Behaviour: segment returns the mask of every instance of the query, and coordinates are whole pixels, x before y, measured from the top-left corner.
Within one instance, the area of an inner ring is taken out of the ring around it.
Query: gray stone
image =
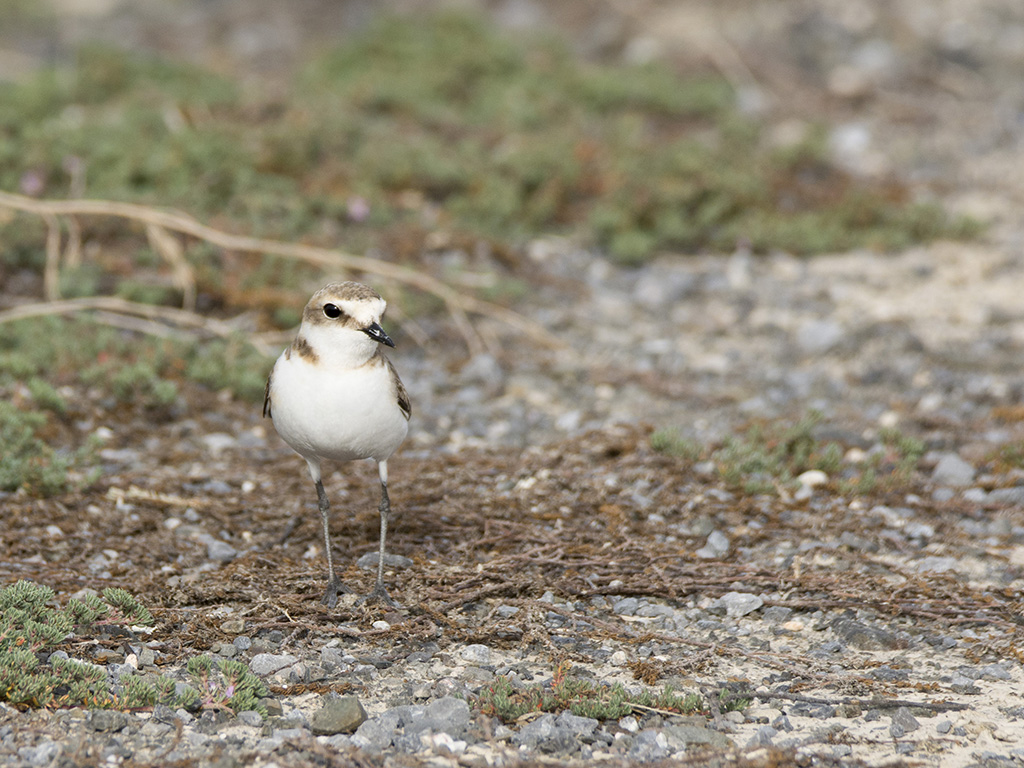
[[[397,554],[385,553],[385,557],[384,561],[386,567],[396,569],[402,569],[411,567],[414,563],[411,559]],[[365,570],[376,570],[379,558],[379,550],[374,550],[363,555],[356,561],[356,565]]]
[[[729,540],[721,531],[713,530],[708,537],[705,546],[697,550],[694,554],[703,559],[713,559],[720,558],[729,552]]]
[[[850,647],[861,650],[893,650],[906,647],[906,642],[893,633],[880,629],[870,627],[860,622],[850,619],[838,619],[832,623],[832,631]]]
[[[293,740],[299,740],[307,736],[307,731],[302,728],[282,728],[280,729],[274,729],[271,736],[282,741]]]
[[[781,624],[789,619],[793,612],[791,608],[780,606],[770,606],[762,611],[762,618],[772,624]]]
[[[436,731],[443,731],[453,736],[460,735],[469,727],[471,720],[470,708],[466,700],[452,696],[446,696],[432,701],[425,707],[425,719],[437,721],[443,725],[434,729]]]
[[[569,751],[576,747],[577,743],[570,731],[557,725],[556,718],[553,714],[546,714],[522,727],[511,739],[514,745],[531,749],[536,749],[546,753],[553,753]]]
[[[719,749],[731,748],[733,744],[731,740],[723,734],[698,725],[673,725],[665,727],[663,731],[673,751],[693,745],[707,745]]]
[[[218,539],[212,539],[207,542],[207,558],[212,561],[225,563],[231,561],[237,557],[238,553],[236,549],[226,542]]]
[[[945,734],[949,733],[952,728],[952,723],[948,720],[944,720],[937,723],[935,727],[936,731],[941,734]]]
[[[333,670],[341,668],[347,668],[350,661],[346,661],[347,655],[345,651],[335,647],[325,647],[321,649],[321,665],[329,670]]]
[[[804,353],[813,355],[824,353],[836,346],[843,338],[845,334],[843,327],[835,321],[829,320],[813,320],[804,323],[798,328],[796,338],[797,344]]]
[[[464,660],[474,664],[482,664],[486,665],[491,663],[492,654],[491,650],[488,646],[481,644],[472,644],[464,647],[461,651],[460,655]]]
[[[598,726],[600,722],[593,718],[584,717],[575,715],[568,711],[563,711],[557,718],[556,723],[558,726],[564,728],[572,733],[576,737],[580,739],[591,736]]]
[[[973,481],[975,474],[974,467],[955,453],[946,453],[941,456],[932,473],[932,481],[940,485],[960,487],[969,485]]]
[[[394,729],[388,727],[378,719],[367,720],[361,724],[351,738],[352,744],[368,751],[379,753],[391,746],[394,736]]]
[[[263,718],[261,714],[254,710],[242,710],[237,716],[239,721],[248,726],[255,727],[260,727],[263,723]]]
[[[639,600],[635,597],[626,597],[614,602],[612,608],[614,614],[624,616],[634,616],[639,606]]]
[[[987,501],[1003,504],[1020,506],[1024,504],[1024,486],[1017,486],[1009,488],[1001,488],[993,490],[987,494]]]
[[[945,556],[927,556],[911,564],[914,569],[920,573],[932,572],[939,573],[950,571],[955,571],[958,564],[956,558]]]
[[[97,709],[90,711],[87,719],[87,723],[92,730],[104,732],[115,732],[124,728],[129,724],[130,718],[126,713],[120,711],[112,710]]]
[[[746,749],[773,746],[773,738],[777,735],[778,731],[774,728],[770,726],[760,726],[754,736],[747,742]]]
[[[727,616],[733,618],[739,618],[755,611],[762,607],[764,602],[759,596],[750,593],[728,592],[720,598],[721,604],[725,607]]]
[[[20,748],[18,751],[19,756],[31,766],[48,766],[54,764],[63,751],[61,744],[49,740],[45,740],[34,746]]]
[[[984,666],[979,671],[982,678],[993,680],[1011,680],[1011,673],[1001,664],[996,663]]]
[[[908,708],[904,707],[899,707],[893,713],[891,717],[891,729],[897,725],[902,729],[903,733],[915,731],[920,727],[920,723],[910,712]]]
[[[628,758],[641,762],[652,762],[666,758],[670,754],[667,736],[661,731],[654,729],[645,729],[635,736],[633,744],[628,753]]]
[[[249,667],[252,673],[259,676],[264,676],[272,674],[295,664],[300,660],[296,656],[288,654],[279,654],[261,653],[255,655],[249,663]]]
[[[317,735],[332,735],[340,733],[353,733],[367,718],[366,712],[356,696],[342,696],[327,701],[322,708],[314,713],[311,726],[312,732]]]

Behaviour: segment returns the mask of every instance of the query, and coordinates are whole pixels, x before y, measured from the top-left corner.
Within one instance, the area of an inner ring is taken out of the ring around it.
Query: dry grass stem
[[[265,254],[301,261],[330,270],[366,273],[413,287],[436,296],[443,301],[471,352],[481,351],[486,345],[469,318],[470,313],[495,318],[547,348],[560,348],[565,346],[540,325],[509,309],[459,292],[438,279],[410,268],[371,258],[319,247],[232,234],[204,225],[186,214],[134,204],[100,200],[40,200],[0,191],[0,207],[41,216],[48,225],[45,289],[48,301],[59,299],[60,226],[58,217],[89,216],[113,216],[144,224],[155,249],[175,267],[176,280],[187,286],[191,278],[191,266],[184,270],[173,248],[168,242],[173,239],[167,231],[194,237],[226,250]]]

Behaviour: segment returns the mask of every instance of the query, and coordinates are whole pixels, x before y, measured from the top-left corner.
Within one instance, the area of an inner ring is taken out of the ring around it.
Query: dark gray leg
[[[317,479],[316,484],[318,499],[318,504],[322,522],[324,541],[328,570],[328,580],[326,590],[320,602],[332,609],[337,605],[338,594],[349,591],[336,577],[334,569],[331,543],[329,533],[329,502],[321,480]]]
[[[386,462],[379,462],[379,472],[381,480],[381,498],[379,506],[380,522],[380,533],[377,576],[375,587],[363,600],[368,601],[379,600],[392,607],[399,607],[397,603],[390,597],[383,583],[383,575],[385,563],[385,546],[390,510],[390,502],[387,487],[387,473]]]

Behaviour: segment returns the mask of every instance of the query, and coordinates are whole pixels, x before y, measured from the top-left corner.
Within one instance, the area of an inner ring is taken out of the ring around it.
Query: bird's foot
[[[356,605],[368,604],[377,601],[381,602],[390,607],[397,609],[403,607],[392,598],[391,598],[383,584],[378,582],[372,591],[358,600]]]
[[[344,585],[339,579],[336,578],[328,581],[325,592],[320,602],[324,605],[331,609],[336,607],[338,600],[338,595],[352,591]]]

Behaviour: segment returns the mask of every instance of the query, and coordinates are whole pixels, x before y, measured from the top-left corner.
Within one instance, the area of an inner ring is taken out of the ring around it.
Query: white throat
[[[304,323],[298,333],[311,347],[317,358],[317,364],[348,369],[360,367],[373,357],[379,344],[361,331],[339,326],[317,324],[313,325]]]

